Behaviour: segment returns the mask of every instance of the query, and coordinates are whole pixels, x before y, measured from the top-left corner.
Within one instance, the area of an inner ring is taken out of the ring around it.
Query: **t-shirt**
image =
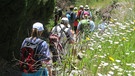
[[[46,42],[47,41],[43,41],[41,44],[41,46],[40,44],[38,48],[37,49],[39,54],[43,55],[38,58],[40,59],[46,60],[50,59],[50,53],[48,45]],[[39,38],[35,39],[36,40],[32,39],[31,42],[33,43],[37,43],[39,39],[40,41],[40,38]],[[22,48],[26,42],[26,40],[24,40],[21,47]],[[30,38],[29,37],[29,39],[30,39]]]

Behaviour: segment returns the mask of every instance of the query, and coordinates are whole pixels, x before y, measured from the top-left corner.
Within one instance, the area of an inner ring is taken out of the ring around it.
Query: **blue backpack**
[[[71,11],[70,11],[66,13],[66,17],[68,18],[69,22],[74,22],[75,18],[75,13]]]

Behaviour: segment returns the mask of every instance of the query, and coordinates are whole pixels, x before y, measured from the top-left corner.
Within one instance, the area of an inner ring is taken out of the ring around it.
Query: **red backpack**
[[[41,61],[38,60],[38,56],[39,50],[38,49],[39,45],[44,41],[42,40],[41,39],[36,42],[37,43],[32,43],[30,39],[28,38],[25,39],[26,43],[25,41],[23,48],[22,46],[20,53],[21,51],[21,57],[19,65],[20,63],[20,67],[21,71],[25,72],[26,73],[31,73],[35,72],[39,69],[41,65]]]

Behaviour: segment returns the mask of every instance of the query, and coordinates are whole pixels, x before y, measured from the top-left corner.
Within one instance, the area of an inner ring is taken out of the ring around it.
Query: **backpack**
[[[90,13],[88,11],[84,11],[83,14],[83,15],[87,15],[90,16]]]
[[[66,17],[68,18],[69,22],[73,22],[75,18],[75,13],[71,11],[70,11],[66,13]]]
[[[63,32],[65,34],[67,38],[69,38],[69,37],[68,33],[64,31],[66,28],[67,27],[62,28],[60,25],[59,23],[56,27],[55,25],[55,30],[54,28],[55,32],[52,32],[49,36],[49,43],[50,45],[54,45],[54,43],[58,43],[57,48],[58,50],[62,50],[63,49],[65,44],[66,44],[67,41],[63,44],[60,43],[60,40],[62,36],[61,35],[59,36],[58,34],[57,27],[60,27],[61,29],[60,33],[62,34]],[[70,39],[66,39],[68,40]]]
[[[41,66],[41,61],[38,60],[39,56],[38,58],[38,52],[39,54],[38,49],[39,45],[44,41],[42,40],[41,39],[36,42],[37,43],[33,43],[32,44],[31,39],[27,38],[25,39],[26,43],[23,44],[25,45],[21,48],[20,53],[21,51],[21,57],[19,65],[20,65],[20,70],[26,73],[32,73],[37,71]]]
[[[84,11],[83,10],[79,10],[78,13],[77,17],[78,19],[82,19]]]
[[[88,28],[89,30],[89,21],[86,19],[84,19],[80,21],[81,23],[80,31],[81,30],[83,32],[87,30]]]

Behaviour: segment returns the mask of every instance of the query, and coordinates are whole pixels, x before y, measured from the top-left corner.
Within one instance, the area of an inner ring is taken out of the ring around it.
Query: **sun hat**
[[[37,22],[33,24],[33,28],[35,28],[39,31],[43,31],[44,29],[43,24],[39,22]]]

